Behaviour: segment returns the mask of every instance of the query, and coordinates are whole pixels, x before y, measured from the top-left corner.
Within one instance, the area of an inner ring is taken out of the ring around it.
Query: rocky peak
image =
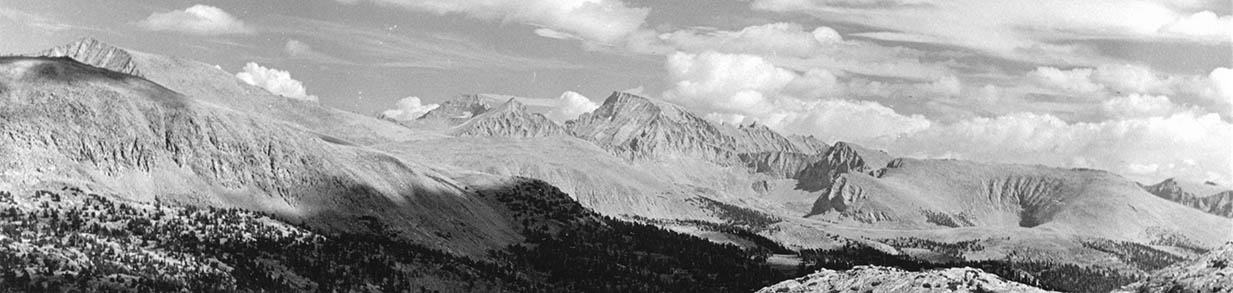
[[[465,121],[453,130],[453,134],[457,136],[490,136],[513,137],[539,137],[561,135],[567,135],[566,129],[540,114],[527,111],[526,106],[512,97],[511,98],[504,103],[494,108],[488,109],[484,112]]]
[[[137,76],[142,76],[137,65],[133,60],[133,57],[125,50],[97,40],[92,38],[83,38],[73,42],[59,46],[33,54],[37,56],[60,57],[66,57],[74,59],[82,63],[114,71]]]
[[[566,123],[566,127],[576,136],[593,142],[627,159],[653,159],[665,157],[684,156],[700,158],[723,164],[742,164],[739,154],[751,154],[765,152],[816,153],[812,144],[798,143],[764,126],[756,125],[737,127],[711,122],[674,104],[623,92],[613,92],[597,110]]]
[[[417,119],[420,120],[437,120],[446,122],[452,125],[460,124],[471,118],[483,114],[488,111],[493,107],[491,102],[483,96],[475,94],[469,94],[467,95],[461,95],[453,99],[440,103],[439,107],[428,112]]]
[[[1144,186],[1145,190],[1152,194],[1165,199],[1209,213],[1233,219],[1233,190],[1222,189],[1220,186],[1212,184],[1190,184],[1174,178],[1168,178],[1156,184]]]
[[[828,188],[834,183],[834,179],[839,175],[846,173],[873,173],[891,161],[890,157],[884,152],[872,150],[854,144],[843,142],[837,142],[824,153],[818,161],[812,163],[799,173],[798,180],[798,189],[816,191]]]

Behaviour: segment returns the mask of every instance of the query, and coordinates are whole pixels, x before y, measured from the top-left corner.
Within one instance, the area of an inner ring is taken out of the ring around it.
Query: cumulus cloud
[[[178,10],[162,13],[153,13],[145,19],[136,24],[143,29],[154,31],[170,31],[204,35],[243,34],[254,32],[240,20],[220,8],[198,4],[182,10]]]
[[[631,7],[619,0],[527,0],[505,1],[469,0],[367,0],[376,3],[400,7],[412,10],[444,14],[457,13],[480,19],[510,21],[538,27],[535,31],[538,35],[554,38],[576,38],[595,43],[613,43],[640,29],[650,9]],[[340,2],[349,3],[359,2],[361,0],[346,0]]]
[[[236,77],[248,84],[260,87],[272,93],[290,98],[315,102],[319,99],[312,95],[308,95],[305,88],[301,82],[292,78],[289,72],[261,66],[255,62],[250,62],[245,65],[242,71],[236,74]]]
[[[1175,1],[1133,0],[1099,0],[1081,1],[1059,0],[1006,0],[1002,1],[968,0],[935,1],[831,0],[820,1],[798,0],[756,0],[751,3],[753,9],[796,14],[804,13],[828,22],[851,22],[872,28],[872,32],[859,34],[860,36],[891,41],[930,43],[958,46],[1009,59],[1052,64],[1089,64],[1101,58],[1097,54],[1071,42],[1095,39],[1117,39],[1159,41],[1229,42],[1229,16],[1219,16],[1209,11],[1194,13],[1193,4],[1180,5]]]
[[[578,93],[570,91],[566,91],[555,101],[555,105],[545,114],[545,116],[558,123],[577,118],[581,114],[593,111],[600,106],[588,98]]]
[[[1197,114],[1190,112],[1183,112],[1161,117],[1130,118],[1088,123],[1068,123],[1057,117],[1045,114],[1019,113],[991,118],[977,118],[946,125],[939,125],[909,134],[882,146],[897,154],[924,157],[943,157],[984,161],[1096,168],[1134,176],[1138,179],[1155,180],[1176,176],[1223,182],[1229,182],[1233,165],[1233,139],[1233,125],[1214,114]]]
[[[439,104],[429,104],[425,105],[418,97],[411,96],[399,100],[396,104],[394,108],[386,110],[380,113],[381,116],[398,121],[407,121],[416,119],[428,112],[439,107]]]
[[[709,51],[697,54],[677,52],[669,56],[666,65],[673,87],[662,95],[665,99],[700,111],[709,119],[727,123],[748,123],[757,122],[788,133],[810,134],[828,140],[870,141],[891,139],[929,126],[930,122],[923,117],[902,115],[877,102],[824,98],[841,89],[832,73],[818,69],[800,74],[774,65],[759,56],[743,54],[726,54]]]
[[[1040,67],[1028,73],[1027,77],[1039,85],[1045,87],[1063,91],[1066,93],[1075,94],[1093,95],[1103,91],[1104,87],[1102,85],[1094,83],[1091,78],[1094,69],[1086,68],[1081,68],[1069,70],[1063,70],[1052,67]]]
[[[1233,41],[1233,16],[1228,15],[1220,16],[1211,11],[1203,11],[1188,16],[1180,17],[1175,21],[1160,28],[1160,31],[1164,33],[1186,36],[1217,42],[1226,42]]]
[[[1108,117],[1115,118],[1134,118],[1161,117],[1170,115],[1181,111],[1188,110],[1175,104],[1166,96],[1156,96],[1136,94],[1131,94],[1124,97],[1118,97],[1106,100],[1101,103],[1101,109]]]

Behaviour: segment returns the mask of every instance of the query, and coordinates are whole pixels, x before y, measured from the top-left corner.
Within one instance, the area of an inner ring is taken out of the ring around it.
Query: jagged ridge
[[[1148,192],[1165,199],[1175,202],[1209,213],[1229,218],[1233,218],[1233,190],[1228,190],[1222,191],[1212,194],[1196,194],[1199,190],[1187,190],[1174,178],[1169,178],[1159,183],[1143,187]]]
[[[133,58],[127,51],[99,41],[92,38],[85,38],[78,41],[56,47],[36,53],[37,56],[60,57],[68,57],[93,66],[107,69],[113,71],[138,76],[142,76]]]
[[[540,137],[566,135],[566,130],[541,114],[528,112],[523,104],[512,98],[503,104],[470,119],[454,128],[452,132],[455,136],[487,136],[510,137]]]
[[[576,136],[593,142],[624,158],[637,160],[681,156],[697,157],[725,164],[740,164],[739,154],[774,151],[800,153],[815,153],[819,150],[809,149],[817,144],[795,142],[762,126],[735,127],[714,124],[675,105],[623,92],[614,92],[598,109],[566,123],[566,127]]]

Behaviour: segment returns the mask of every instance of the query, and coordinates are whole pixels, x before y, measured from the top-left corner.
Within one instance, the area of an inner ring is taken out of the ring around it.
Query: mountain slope
[[[577,119],[566,122],[566,127],[576,136],[595,143],[624,158],[638,160],[649,160],[687,156],[727,164],[740,164],[739,154],[775,151],[810,154],[818,152],[818,144],[802,139],[790,139],[761,126],[750,126],[734,127],[712,123],[675,105],[623,92],[614,92],[600,107],[591,113],[584,114]]]
[[[1175,202],[1209,213],[1229,218],[1233,218],[1233,190],[1222,189],[1218,186],[1205,184],[1187,184],[1180,182],[1174,178],[1170,178],[1156,184],[1143,187],[1148,192],[1165,199]]]
[[[1146,280],[1129,285],[1122,290],[1130,292],[1228,292],[1233,291],[1233,243],[1228,243],[1223,246],[1207,253],[1196,259],[1182,262],[1155,272]]]
[[[369,223],[374,220],[387,224],[402,238],[456,253],[477,253],[518,241],[517,228],[483,201],[473,197],[465,187],[427,167],[367,149],[328,141],[308,130],[282,122],[203,103],[139,77],[94,68],[66,58],[36,58],[10,57],[0,59],[0,94],[6,102],[0,108],[0,144],[0,188],[17,189],[47,181],[81,182],[91,189],[106,190],[132,200],[243,208],[270,213],[332,231],[375,232]]]
[[[786,281],[760,289],[757,293],[802,293],[851,291],[856,292],[1050,292],[1044,290],[1007,280],[979,269],[967,268],[955,268],[913,272],[892,268],[873,266],[860,266],[846,271],[838,271],[823,269],[810,275]]]
[[[815,217],[863,225],[920,229],[935,229],[947,227],[1020,227],[1144,243],[1179,244],[1173,241],[1187,242],[1204,247],[1212,247],[1230,239],[1233,235],[1224,232],[1233,226],[1233,221],[1212,215],[1204,214],[1146,193],[1134,183],[1122,177],[1103,171],[1053,168],[1040,166],[988,164],[951,160],[897,159],[876,175],[849,173],[840,175],[824,196],[818,199],[811,214]]]
[[[136,73],[140,76],[193,99],[236,110],[291,123],[311,130],[321,135],[357,144],[369,144],[382,142],[411,140],[442,135],[409,129],[390,122],[358,114],[325,107],[312,102],[301,101],[275,95],[263,89],[244,83],[233,75],[215,66],[182,58],[156,55],[117,47],[90,38],[86,38],[31,55],[36,56],[60,56],[72,58],[83,63],[122,73]]]

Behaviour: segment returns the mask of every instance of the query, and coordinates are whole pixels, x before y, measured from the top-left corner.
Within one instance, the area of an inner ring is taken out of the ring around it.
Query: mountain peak
[[[475,117],[487,112],[493,108],[489,100],[478,94],[459,95],[453,99],[443,102],[437,108],[429,111],[417,119],[420,120],[443,120],[455,125],[463,123],[470,118]]]
[[[526,106],[515,98],[509,98],[505,103],[489,109],[484,112],[465,121],[454,129],[453,134],[459,136],[489,136],[512,137],[538,137],[562,135],[568,134],[564,128],[540,114],[527,111]]]
[[[142,76],[137,66],[129,52],[123,49],[90,37],[85,37],[70,43],[48,49],[34,54],[39,56],[58,57],[68,57],[89,65],[136,76]]]

